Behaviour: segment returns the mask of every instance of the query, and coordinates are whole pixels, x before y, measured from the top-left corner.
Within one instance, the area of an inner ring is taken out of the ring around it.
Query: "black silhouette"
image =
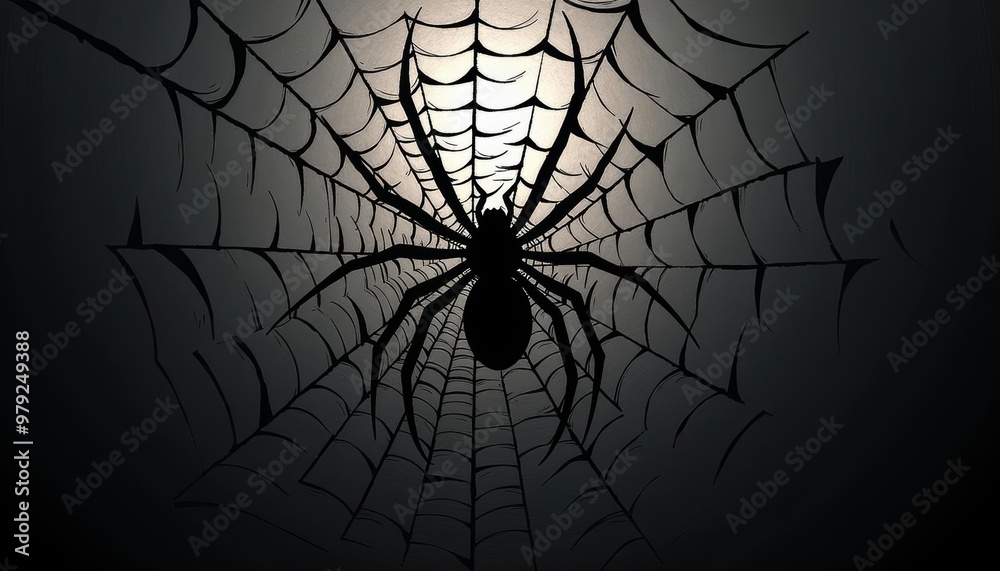
[[[535,183],[528,202],[515,221],[511,211],[484,210],[485,197],[479,202],[475,224],[461,204],[452,181],[423,128],[413,96],[409,65],[401,65],[399,96],[420,149],[445,200],[468,235],[459,234],[435,220],[423,219],[426,229],[457,240],[461,247],[455,250],[402,244],[346,263],[288,309],[286,316],[350,273],[404,257],[427,260],[463,259],[459,265],[438,277],[411,288],[381,334],[373,352],[370,390],[374,410],[384,351],[417,301],[452,283],[450,287],[424,309],[402,367],[402,385],[406,416],[415,445],[426,456],[418,436],[413,407],[413,373],[431,322],[474,279],[462,321],[476,359],[491,369],[505,369],[515,364],[527,348],[532,320],[528,297],[551,317],[567,380],[559,425],[548,450],[550,455],[570,420],[579,378],[564,317],[547,295],[572,305],[581,322],[594,358],[594,385],[588,419],[588,432],[598,403],[605,356],[581,294],[525,263],[529,260],[554,265],[587,265],[631,282],[642,288],[692,335],[690,329],[660,293],[633,268],[622,267],[591,253],[525,251],[525,247],[564,220],[581,201],[600,189],[598,185],[627,132],[629,118],[586,182],[537,224],[521,233],[554,172],[576,123],[575,118],[586,96],[583,61],[575,32],[567,20],[574,51],[575,90],[568,115]],[[374,190],[381,189],[382,196],[393,197],[392,190],[345,144],[342,149]],[[403,60],[413,49],[411,25]],[[504,196],[509,208],[516,184]]]
[[[639,540],[656,560],[658,547],[643,530],[665,517],[642,492],[683,484],[657,469],[656,457],[696,427],[702,412],[727,400],[748,410],[714,471],[717,477],[744,434],[771,415],[740,391],[746,370],[735,356],[720,376],[700,372],[719,332],[741,352],[743,325],[754,308],[729,309],[731,299],[751,300],[760,318],[766,282],[799,272],[834,277],[838,316],[849,282],[869,260],[847,259],[838,252],[827,226],[826,202],[839,161],[809,157],[792,131],[780,143],[787,156],[762,156],[763,140],[776,133],[761,117],[778,118],[787,113],[778,85],[778,59],[794,42],[765,46],[734,40],[707,28],[671,3],[565,3],[581,22],[612,18],[615,27],[602,45],[581,51],[571,25],[572,53],[556,47],[555,31],[563,31],[560,10],[552,9],[544,38],[497,53],[482,42],[478,30],[501,28],[479,9],[459,22],[435,23],[405,12],[374,36],[419,25],[436,33],[463,26],[477,30],[466,50],[494,58],[539,54],[573,64],[572,96],[568,106],[553,109],[538,95],[489,107],[477,97],[461,108],[436,108],[437,112],[542,109],[567,113],[552,145],[527,139],[516,144],[547,155],[531,181],[520,174],[525,161],[507,167],[531,197],[517,210],[508,192],[505,211],[462,207],[449,174],[443,170],[438,138],[464,134],[420,124],[432,102],[418,110],[411,87],[436,81],[427,73],[411,78],[412,59],[446,55],[404,43],[400,98],[369,78],[391,76],[393,58],[362,65],[336,17],[322,2],[309,3],[318,17],[295,20],[327,28],[322,52],[289,67],[281,65],[283,31],[256,37],[196,2],[189,4],[187,39],[167,61],[151,59],[129,43],[106,38],[94,23],[69,11],[50,17],[53,24],[140,74],[155,73],[176,114],[181,174],[198,171],[216,155],[230,157],[227,135],[238,132],[249,141],[247,191],[274,204],[275,221],[262,238],[256,227],[266,207],[233,215],[247,200],[234,187],[218,194],[218,219],[208,234],[188,231],[166,236],[143,224],[157,216],[156,202],[137,206],[128,242],[111,248],[133,276],[151,325],[155,361],[177,396],[202,469],[176,497],[179,510],[207,505],[198,485],[250,457],[262,441],[321,435],[291,494],[331,517],[317,541],[314,520],[301,517],[296,503],[261,510],[261,521],[336,550],[359,546],[381,552],[387,535],[368,545],[353,537],[382,510],[379,484],[408,485],[388,463],[414,462],[393,445],[403,426],[397,411],[376,413],[374,385],[355,396],[348,378],[359,366],[365,343],[375,343],[373,382],[397,390],[378,370],[403,360],[402,390],[412,397],[418,360],[445,378],[421,418],[429,423],[419,451],[440,449],[459,431],[472,438],[479,415],[494,398],[504,412],[512,468],[498,488],[516,489],[524,521],[504,523],[528,541],[537,522],[550,517],[529,495],[576,494],[559,477],[598,482],[613,512],[588,527],[603,540],[579,542],[589,561],[604,547],[608,564]],[[393,317],[370,328],[362,309],[378,305],[363,299],[322,300],[328,307],[343,302],[349,315],[331,332],[327,307],[314,311],[298,302],[278,320],[253,313],[250,332],[226,350],[230,311],[218,301],[253,296],[246,281],[234,287],[208,271],[235,259],[257,262],[243,278],[272,278],[283,285],[281,259],[334,258],[348,260],[305,297],[317,299],[325,288],[357,270],[399,268],[414,286],[401,296],[391,284],[365,278],[363,295],[389,285]],[[447,515],[469,530],[469,548],[456,551],[451,532],[428,534],[411,517],[399,527],[408,551],[417,530],[470,569],[492,544],[477,545],[487,483],[473,476],[470,482],[444,481],[469,507]],[[362,132],[329,121],[330,102],[297,81],[330,59],[342,62],[362,98],[331,104],[343,115],[371,113]],[[599,147],[600,155],[547,215],[532,217],[559,170],[560,157],[578,160],[569,140]],[[524,352],[525,306],[542,329],[541,312],[550,315],[555,347],[543,341],[525,361],[489,385],[488,367],[502,368]],[[638,496],[607,479],[611,454],[642,444],[651,458],[630,473],[642,487]],[[639,284],[653,302],[616,315],[585,314],[625,280]],[[267,128],[278,111],[254,95],[277,83],[305,140],[276,138]],[[430,318],[450,304],[451,313],[464,312],[465,339],[483,368],[459,371],[456,327],[429,328]],[[663,418],[656,406],[669,385],[685,380],[704,395],[682,417]],[[596,373],[568,353],[568,330],[559,310],[568,304],[579,315]],[[415,307],[422,313],[408,353],[388,364],[381,349]],[[725,50],[686,63],[664,40],[702,35]],[[754,172],[727,184],[732,158],[718,159],[720,140],[747,147]],[[428,171],[435,184],[417,183],[438,211],[404,198],[386,179],[396,175],[418,178]],[[309,211],[305,175],[351,198]],[[524,469],[523,461],[558,442],[564,436],[548,476]],[[422,283],[408,260],[448,260],[455,265],[439,277]],[[324,464],[354,461],[358,451],[370,462],[345,479],[323,471]],[[445,426],[446,398],[460,393],[470,401],[461,407],[462,427]],[[588,134],[601,114],[622,125],[609,144]],[[557,414],[556,438],[539,444],[524,436]],[[215,74],[219,89],[205,94],[200,75],[183,73],[192,60]],[[464,455],[475,469],[502,446],[481,447],[473,441]],[[373,160],[372,132],[398,155],[396,165]],[[332,140],[340,152],[334,168],[318,163],[333,153],[312,153],[311,142]],[[380,439],[345,428],[366,415],[379,425]],[[230,57],[205,59],[201,31],[222,30],[211,50]],[[434,248],[412,245],[413,224],[439,237]],[[566,418],[575,405],[590,410],[587,435]],[[474,66],[455,83],[502,82]],[[584,230],[553,252],[552,235],[570,225]],[[622,171],[617,195],[599,183],[603,169]],[[435,462],[425,461],[415,484],[440,481]],[[646,25],[661,17],[691,33],[667,34]],[[272,351],[289,351],[291,367],[267,368]],[[322,343],[315,347],[282,332],[299,326]],[[577,380],[593,382],[592,396],[573,403]],[[355,219],[349,208],[361,204],[386,219]],[[296,172],[265,176],[276,158],[293,165]],[[324,215],[332,219],[329,244],[316,242]],[[434,343],[451,355],[420,358],[420,347]],[[485,136],[472,121],[472,165],[475,186],[476,141]],[[284,374],[296,383],[287,393],[269,388]],[[308,224],[312,243],[285,239]],[[640,158],[638,164],[615,160],[619,146]],[[645,358],[657,362],[653,375],[635,374]],[[193,302],[176,292],[177,276],[196,298]],[[302,355],[326,360],[318,372],[311,370]],[[413,399],[406,398],[406,416],[413,436]],[[690,352],[695,328],[706,349]],[[606,529],[625,520],[631,536]],[[227,369],[234,362],[251,366],[251,383],[243,370]],[[371,229],[375,240],[345,246]],[[538,270],[570,267],[556,279]],[[11,0],[28,11],[38,8],[32,0]],[[614,263],[588,252],[599,251],[621,258]],[[638,253],[640,268],[620,267]],[[555,371],[541,361],[553,358],[564,365]],[[634,210],[632,217],[612,216],[620,208]],[[401,134],[399,114],[414,135]],[[658,291],[684,312],[682,320]],[[669,262],[653,245],[675,254]],[[463,308],[451,303],[467,291]],[[627,392],[633,408],[618,405]],[[669,334],[674,344],[656,344]]]

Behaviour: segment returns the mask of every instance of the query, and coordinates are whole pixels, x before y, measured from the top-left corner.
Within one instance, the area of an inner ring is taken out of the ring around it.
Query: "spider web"
[[[866,260],[843,260],[827,233],[823,206],[837,163],[809,159],[794,138],[767,155],[761,150],[785,111],[777,86],[777,58],[791,45],[753,46],[716,35],[688,17],[675,2],[613,0],[451,1],[244,1],[234,9],[210,0],[144,4],[114,0],[101,12],[70,2],[51,21],[139,73],[156,74],[170,94],[179,160],[176,189],[140,195],[128,243],[113,249],[137,279],[153,332],[155,359],[180,401],[200,465],[176,497],[176,506],[205,518],[246,488],[247,477],[291,445],[302,453],[252,506],[246,532],[305,565],[332,560],[375,566],[508,569],[526,564],[521,549],[577,501],[587,506],[566,537],[526,559],[531,567],[655,566],[696,517],[697,499],[660,509],[649,500],[682,472],[716,480],[738,439],[769,413],[743,401],[735,361],[721,380],[705,376],[714,350],[742,340],[744,331],[788,273],[808,271],[835,281],[838,306],[850,279]],[[623,127],[626,135],[598,186],[562,223],[532,240],[537,251],[588,251],[622,265],[635,266],[680,313],[695,339],[646,294],[597,269],[535,265],[585,295],[608,358],[594,425],[586,432],[593,363],[572,308],[561,303],[584,376],[568,430],[543,464],[565,389],[559,350],[550,335],[551,317],[540,310],[527,358],[503,373],[477,367],[460,328],[464,295],[436,316],[421,360],[415,398],[418,438],[432,454],[423,460],[404,420],[398,361],[416,328],[416,309],[391,344],[374,412],[367,379],[371,347],[407,289],[452,270],[457,263],[401,260],[352,274],[301,307],[290,321],[278,317],[345,261],[401,243],[446,247],[464,232],[420,152],[426,143],[441,157],[468,216],[481,198],[494,207],[511,188],[517,217],[536,189],[541,199],[525,224],[526,233],[582,185]],[[189,223],[151,213],[175,211],[186,190],[213,182],[220,191]],[[399,99],[400,69],[410,65],[413,94],[428,141],[417,141]],[[566,121],[572,129],[550,183],[538,189],[538,175]],[[571,30],[578,36],[587,95],[572,116],[575,61]],[[685,456],[673,455],[688,433],[711,426],[714,435]],[[702,33],[715,40],[699,57],[680,61],[688,39]],[[756,160],[756,173],[734,183],[731,168]],[[248,167],[225,185],[219,178],[233,160]],[[689,406],[681,380],[707,390]],[[634,454],[640,459],[620,476],[611,467]],[[369,184],[367,169],[391,189],[390,196]],[[455,233],[443,236],[424,228],[431,219]],[[414,51],[404,49],[412,26]]]

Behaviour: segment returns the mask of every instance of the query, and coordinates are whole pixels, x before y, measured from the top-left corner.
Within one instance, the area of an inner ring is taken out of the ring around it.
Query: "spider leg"
[[[304,296],[287,310],[268,331],[272,331],[275,327],[305,303],[317,295],[326,288],[355,271],[381,264],[401,258],[408,258],[418,260],[443,260],[463,257],[463,251],[459,250],[426,247],[407,244],[398,244],[381,251],[370,254],[362,258],[355,258],[345,263],[314,287]]]
[[[374,432],[376,425],[375,417],[377,390],[383,355],[387,346],[407,316],[417,300],[433,292],[467,270],[469,266],[468,262],[464,262],[447,272],[430,280],[418,284],[412,287],[405,292],[396,311],[386,324],[373,349],[372,356],[372,365],[370,373],[372,422]]]
[[[531,191],[525,205],[521,210],[515,223],[512,227],[515,233],[519,232],[529,220],[534,211],[541,200],[545,190],[556,170],[559,161],[568,146],[570,135],[579,125],[579,114],[585,100],[587,92],[584,76],[585,72],[581,50],[575,30],[566,17],[573,49],[574,69],[574,93],[567,110],[567,114],[562,126],[533,183],[530,187]]]
[[[413,98],[411,87],[410,67],[408,57],[410,53],[414,53],[413,36],[416,25],[416,18],[420,15],[418,10],[409,29],[404,50],[404,56],[401,66],[399,88],[399,99],[413,132],[419,149],[430,169],[436,184],[460,224],[470,232],[474,229],[474,225],[461,203],[450,177],[438,155],[436,155],[420,120],[420,116]]]
[[[517,189],[517,183],[515,182],[508,191],[503,194],[502,199],[504,203],[507,208],[508,216],[508,222],[509,224],[512,220],[515,205],[513,199],[516,193]]]
[[[700,346],[690,328],[671,305],[662,296],[653,285],[636,272],[635,268],[620,266],[603,258],[593,252],[570,252],[566,251],[558,252],[542,252],[524,251],[525,258],[553,265],[588,265],[624,279],[639,286],[673,317],[689,336],[696,346]]]
[[[476,204],[476,216],[478,221],[481,221],[483,216],[488,197],[486,194],[482,194]],[[474,184],[478,189],[478,184]]]
[[[347,157],[356,170],[361,174],[377,199],[395,208],[422,227],[443,237],[462,244],[468,244],[469,240],[467,236],[447,226],[440,220],[413,203],[398,194],[366,165],[365,161],[358,152],[351,148],[339,135],[335,139],[342,154]],[[334,132],[326,119],[321,119],[326,127]]]
[[[577,205],[596,190],[605,172],[610,165],[626,134],[632,117],[631,111],[623,124],[622,129],[608,148],[587,180],[566,198],[558,202],[553,209],[545,218],[522,235],[520,239],[520,244],[528,244],[553,228],[560,221],[567,217]]]
[[[544,462],[553,452],[569,421],[578,384],[578,372],[576,368],[576,362],[573,356],[565,322],[563,316],[554,303],[541,293],[537,286],[529,281],[520,274],[516,274],[516,279],[535,302],[552,320],[552,325],[555,330],[556,344],[560,351],[563,361],[566,378],[566,390],[563,400],[563,412],[558,414],[560,421],[548,451],[542,459],[540,463]]]
[[[410,432],[417,449],[426,461],[429,457],[430,451],[425,455],[418,437],[412,400],[413,396],[413,373],[419,356],[427,336],[430,325],[434,317],[443,309],[448,306],[456,299],[463,288],[470,282],[473,276],[471,272],[466,274],[444,293],[424,308],[403,364],[401,372],[401,381],[405,411]]]
[[[584,435],[584,439],[589,433],[596,411],[601,385],[606,355],[594,329],[587,305],[582,295],[574,289],[549,276],[543,274],[534,268],[526,264],[522,264],[522,269],[539,284],[545,289],[571,303],[579,319],[590,346],[592,355],[594,359],[594,383],[587,425]]]

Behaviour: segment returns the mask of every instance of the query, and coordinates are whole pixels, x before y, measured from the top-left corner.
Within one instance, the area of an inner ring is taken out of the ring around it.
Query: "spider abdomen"
[[[473,285],[464,308],[463,322],[468,342],[475,358],[486,367],[496,370],[502,370],[513,366],[525,352],[530,338],[532,317],[528,297],[520,286],[512,279],[505,277],[480,279]]]

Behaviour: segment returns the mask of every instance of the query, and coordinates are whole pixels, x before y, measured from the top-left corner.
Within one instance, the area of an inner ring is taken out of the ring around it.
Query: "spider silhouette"
[[[568,217],[583,200],[600,190],[599,183],[626,135],[631,114],[586,181],[552,209],[539,223],[526,227],[567,148],[571,133],[580,126],[577,119],[586,95],[583,60],[575,31],[567,18],[574,55],[574,91],[565,120],[530,190],[528,199],[515,219],[513,199],[517,183],[502,196],[507,209],[485,209],[485,196],[478,202],[475,223],[464,209],[451,178],[419,119],[407,54],[413,53],[413,25],[409,29],[400,76],[400,101],[421,154],[428,165],[437,186],[463,231],[457,231],[394,192],[365,162],[359,154],[340,140],[340,148],[379,199],[393,206],[423,228],[457,245],[453,248],[435,248],[403,243],[343,264],[287,310],[283,319],[328,287],[356,271],[404,258],[416,260],[462,260],[453,269],[407,290],[374,346],[370,376],[372,411],[376,410],[376,396],[385,349],[417,302],[452,284],[424,307],[402,365],[401,382],[406,419],[418,451],[427,458],[417,434],[413,404],[413,374],[432,321],[439,312],[452,304],[467,285],[474,280],[463,310],[462,323],[473,357],[487,368],[504,371],[525,355],[532,329],[531,301],[551,318],[554,340],[561,354],[567,384],[558,426],[544,459],[551,454],[568,424],[580,378],[563,314],[550,296],[573,307],[588,341],[594,363],[593,388],[586,431],[590,429],[596,410],[606,357],[581,293],[528,264],[588,266],[634,283],[646,292],[682,326],[696,344],[689,327],[652,284],[639,275],[635,268],[620,266],[591,252],[536,251],[532,244]]]

